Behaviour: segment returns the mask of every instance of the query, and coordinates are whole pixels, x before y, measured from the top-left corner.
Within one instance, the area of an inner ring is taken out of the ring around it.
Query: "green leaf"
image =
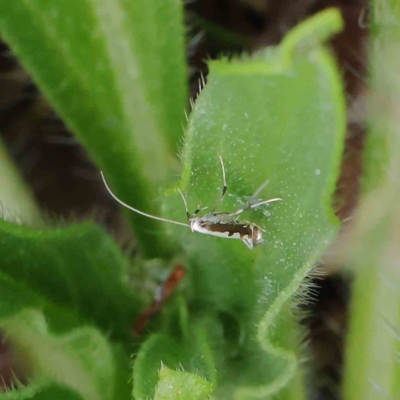
[[[35,225],[41,225],[41,216],[38,208],[29,189],[24,182],[13,164],[4,147],[2,142],[0,142],[0,217],[7,220],[21,220],[24,224]]]
[[[186,399],[186,391],[193,388],[192,399],[202,399],[203,393],[211,393],[214,389],[216,382],[215,367],[205,328],[199,323],[192,323],[191,328],[185,338],[178,340],[165,334],[152,335],[142,346],[135,361],[133,374],[134,382],[133,395],[136,400],[150,399],[154,398],[159,399]],[[167,381],[174,385],[169,392],[167,389]],[[181,370],[180,374],[173,370]]]
[[[363,205],[359,211],[357,223],[357,235],[352,242],[354,249],[352,264],[356,269],[356,277],[352,295],[351,316],[347,338],[346,357],[346,364],[344,378],[344,400],[383,400],[389,398],[400,398],[400,370],[397,356],[400,349],[399,343],[400,325],[400,278],[397,262],[399,256],[398,245],[400,217],[400,210],[398,205],[399,187],[394,190],[384,191],[380,190],[364,199]]]
[[[159,373],[159,378],[154,399],[157,400],[205,400],[209,398],[213,390],[211,383],[197,375],[181,371],[172,370],[164,366],[162,366]]]
[[[138,55],[137,59],[140,64],[140,70],[143,75],[148,91],[150,102],[156,110],[160,128],[165,136],[174,155],[177,151],[182,137],[182,124],[184,120],[184,112],[187,102],[187,78],[185,48],[185,30],[183,18],[183,0],[158,0],[150,2],[142,0],[125,2],[126,11],[133,22],[128,28],[132,30],[130,37],[136,48]],[[154,163],[149,163],[154,169]]]
[[[20,387],[9,390],[5,392],[0,392],[0,400],[23,400],[27,399],[32,400],[82,400],[82,397],[75,391],[63,385],[45,382],[35,382],[26,387]]]
[[[35,386],[35,382],[43,382],[42,386],[46,387],[50,382],[68,387],[80,394],[84,400],[104,400],[113,399],[116,388],[115,383],[116,367],[113,352],[106,340],[96,329],[88,327],[76,329],[61,337],[54,336],[48,332],[45,320],[41,313],[34,311],[23,311],[13,318],[0,320],[0,326],[5,333],[6,341],[11,345],[16,362],[23,368],[26,374],[40,393],[40,387]],[[71,398],[71,394],[67,393],[65,398]]]
[[[98,227],[89,223],[51,230],[37,230],[0,221],[0,293],[0,318],[10,317],[24,308],[42,308],[53,328],[65,329],[82,322],[95,324],[109,334],[119,338],[125,337],[129,334],[130,326],[139,307],[138,301],[131,293],[127,279],[128,263],[112,239]]]
[[[159,215],[154,188],[165,182],[168,172],[174,164],[172,155],[176,153],[177,139],[180,135],[186,92],[185,83],[184,50],[181,1],[177,0],[151,2],[145,1],[74,0],[63,2],[26,0],[22,2],[0,2],[0,31],[58,112],[86,148],[93,159],[104,171],[122,199],[142,210]],[[149,255],[155,256],[166,253],[167,241],[162,238],[161,224],[130,212],[130,217],[140,244]]]
[[[372,26],[373,37],[370,49],[371,75],[369,93],[368,129],[364,159],[364,194],[356,217],[353,223],[355,227],[348,245],[349,264],[353,267],[352,271],[355,275],[346,350],[346,361],[344,377],[344,399],[349,400],[377,400],[400,397],[399,337],[400,333],[400,277],[398,265],[399,256],[400,216],[399,198],[400,190],[398,179],[400,171],[400,131],[399,126],[400,82],[395,72],[400,68],[399,48],[400,30],[397,22],[400,15],[400,8],[398,2],[382,0],[373,1]]]
[[[222,193],[222,174],[218,158],[220,154],[225,164],[228,193],[218,211],[236,211],[262,185],[269,181],[257,198],[264,199],[280,197],[284,200],[264,208],[243,213],[241,219],[256,223],[267,230],[264,236],[266,242],[251,252],[240,240],[228,240],[189,232],[182,228],[170,227],[184,244],[188,255],[187,267],[191,284],[191,297],[195,303],[229,313],[236,320],[242,334],[242,360],[230,361],[219,380],[224,387],[225,398],[233,399],[262,398],[282,388],[293,376],[297,363],[293,350],[279,340],[287,322],[278,319],[283,306],[297,290],[320,256],[336,235],[338,225],[331,206],[331,197],[339,171],[345,128],[345,109],[341,80],[333,58],[319,42],[342,27],[340,15],[336,10],[328,10],[315,16],[290,32],[279,47],[268,49],[253,56],[231,61],[223,60],[211,62],[208,83],[197,100],[190,119],[183,153],[184,171],[180,187],[187,195],[190,210],[194,210],[201,199],[201,206],[208,206],[211,211]],[[165,216],[177,220],[183,220],[181,199],[177,195],[170,198]]]

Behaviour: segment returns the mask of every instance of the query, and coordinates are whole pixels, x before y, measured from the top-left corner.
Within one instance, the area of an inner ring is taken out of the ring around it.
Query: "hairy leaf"
[[[183,154],[184,170],[180,188],[188,195],[189,210],[194,210],[201,200],[201,206],[209,206],[207,212],[213,209],[221,195],[222,185],[222,174],[218,156],[222,156],[225,166],[228,191],[218,211],[235,211],[248,202],[277,197],[281,197],[284,201],[243,213],[239,218],[255,223],[266,229],[264,244],[251,252],[240,240],[224,239],[189,232],[183,228],[171,228],[186,246],[193,301],[229,313],[237,322],[241,335],[242,357],[237,360],[229,360],[229,367],[222,368],[220,381],[226,383],[218,394],[221,398],[240,399],[263,398],[284,386],[293,375],[297,362],[291,348],[286,346],[280,337],[285,333],[286,321],[279,316],[283,306],[297,290],[324,250],[336,235],[338,225],[331,207],[331,196],[334,190],[341,158],[345,128],[345,109],[340,77],[332,57],[321,45],[321,41],[341,28],[341,18],[335,10],[328,10],[303,23],[289,32],[279,47],[268,49],[253,56],[230,61],[224,60],[210,62],[210,72],[206,86],[197,100],[190,118]],[[183,221],[182,205],[178,194],[172,196],[165,210],[165,217]],[[262,186],[262,191],[251,197]]]
[[[145,211],[157,214],[158,207],[154,188],[165,182],[180,134],[186,93],[185,84],[184,50],[181,1],[177,0],[150,2],[143,0],[138,1],[76,0],[65,2],[27,0],[22,2],[0,2],[0,33],[9,43],[55,108],[86,147],[93,160],[102,168],[123,200]],[[130,213],[130,217],[139,241],[150,256],[164,254],[166,250],[166,241],[162,239],[161,229],[155,221]]]
[[[47,392],[49,383],[64,385],[80,394],[84,400],[110,400],[114,398],[115,391],[120,389],[115,387],[116,367],[113,352],[106,340],[96,329],[87,327],[73,330],[65,336],[57,337],[48,332],[44,317],[39,312],[26,310],[11,318],[0,320],[0,326],[5,333],[6,341],[12,347],[15,358],[29,380],[27,390],[36,390],[38,399],[41,391]],[[79,398],[66,391],[63,395],[67,398]],[[64,393],[60,388],[53,387],[52,391]],[[30,389],[29,381],[33,382]],[[18,388],[14,391],[18,394]]]
[[[1,141],[0,143],[0,218],[7,220],[21,220],[24,224],[35,225],[41,225],[41,220],[40,213],[31,193],[29,189],[20,176],[7,153]]]
[[[178,340],[166,334],[159,334],[151,336],[140,349],[134,364],[134,395],[136,400],[142,400],[155,398],[160,399],[189,399],[186,389],[192,388],[192,398],[202,399],[201,395],[212,392],[216,384],[215,367],[210,347],[204,327],[198,323],[194,323],[184,339]],[[168,381],[172,386],[169,392],[166,387]],[[172,371],[177,369],[181,370],[181,372]],[[193,375],[201,373],[198,377]],[[186,384],[187,388],[182,392]],[[184,397],[178,397],[179,393]]]
[[[162,366],[159,373],[159,378],[154,399],[157,400],[204,400],[208,399],[213,389],[211,383],[197,375],[181,371],[172,370],[164,366]]]
[[[64,329],[81,322],[95,324],[108,333],[120,338],[129,335],[129,327],[139,306],[138,301],[131,293],[127,281],[127,261],[111,238],[98,227],[89,223],[53,230],[37,230],[0,221],[0,293],[0,318],[11,316],[25,308],[39,308],[44,310],[52,326]]]
[[[23,386],[8,390],[4,392],[0,392],[0,399],[4,400],[55,400],[53,399],[62,400],[82,400],[83,398],[74,390],[69,388],[64,385],[56,384],[53,382],[44,381],[42,382],[38,382],[32,383],[28,386],[24,387]]]

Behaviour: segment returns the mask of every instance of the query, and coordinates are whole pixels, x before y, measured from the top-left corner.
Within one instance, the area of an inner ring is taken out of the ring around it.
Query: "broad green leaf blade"
[[[400,122],[398,110],[400,103],[400,82],[397,73],[400,67],[400,31],[397,22],[400,15],[399,2],[378,0],[372,2],[373,6],[372,20],[373,34],[370,49],[371,71],[368,121],[369,130],[367,134],[364,161],[364,195],[354,223],[355,228],[349,245],[350,261],[355,276],[346,351],[346,362],[344,378],[344,399],[349,400],[377,400],[400,397],[399,335],[400,329],[400,277],[398,263],[400,257],[399,246],[400,209],[399,205],[400,187],[398,180],[400,169]]]
[[[166,0],[146,1],[142,0],[125,2],[126,10],[132,21],[129,27],[131,31],[130,37],[137,50],[140,69],[148,88],[149,98],[157,113],[157,119],[174,155],[176,154],[183,134],[182,125],[185,121],[184,112],[187,102],[187,78],[185,48],[185,32],[182,0]]]
[[[0,298],[0,318],[11,316],[24,308],[44,308],[49,319],[56,326],[65,328],[79,321],[97,325],[109,334],[121,338],[129,334],[130,326],[139,307],[138,301],[131,293],[127,279],[128,262],[112,239],[98,227],[89,223],[52,230],[37,230],[0,221],[0,283],[2,296]]]
[[[59,337],[51,335],[47,330],[46,321],[41,313],[34,311],[24,311],[10,319],[0,320],[0,326],[5,333],[7,342],[11,345],[18,364],[22,367],[29,378],[33,382],[51,382],[69,387],[81,395],[84,400],[112,400],[116,389],[115,384],[116,367],[112,349],[104,337],[96,329],[87,327],[73,330],[66,336]]]
[[[4,147],[2,142],[0,142],[0,218],[14,221],[19,220],[28,225],[41,225],[41,220],[40,213],[32,194],[13,164]]]
[[[13,2],[1,1],[0,6],[0,33],[8,42],[56,109],[84,145],[93,159],[106,174],[118,194],[124,201],[153,214],[159,214],[155,188],[165,183],[176,149],[176,141],[181,129],[181,123],[185,101],[185,77],[181,2],[177,0],[150,2],[144,0],[128,2],[122,0],[112,1],[75,0],[62,2],[28,0],[23,2]],[[161,225],[153,220],[145,219],[134,213],[129,213],[139,241],[146,252],[153,256],[164,254],[166,250],[166,241],[162,240]]]
[[[134,386],[133,393],[135,400],[154,399],[186,399],[186,397],[178,397],[186,379],[187,386],[193,389],[192,398],[201,399],[204,393],[210,393],[215,389],[216,380],[214,363],[204,326],[198,323],[193,323],[186,337],[179,340],[167,335],[160,334],[150,337],[142,346],[135,361],[133,373]],[[174,385],[168,393],[165,386],[167,380]],[[171,370],[180,370],[180,374],[174,374]],[[159,372],[166,367],[169,367],[163,373]]]
[[[222,174],[217,156],[221,155],[225,164],[228,193],[218,211],[235,211],[248,201],[254,192],[264,184],[264,188],[253,200],[281,197],[284,201],[244,213],[239,218],[255,223],[266,229],[264,244],[251,252],[241,241],[189,233],[185,229],[174,228],[175,234],[181,237],[188,253],[188,265],[193,300],[228,312],[236,318],[245,339],[243,344],[244,360],[236,363],[222,380],[231,383],[232,392],[225,397],[232,399],[262,398],[282,388],[293,375],[297,362],[291,349],[280,343],[279,335],[286,324],[276,319],[285,303],[290,299],[336,234],[338,225],[331,207],[331,198],[339,170],[345,130],[345,108],[340,76],[331,55],[321,46],[320,41],[341,28],[341,18],[335,10],[328,10],[312,18],[290,32],[279,47],[269,49],[253,56],[231,61],[223,60],[211,62],[207,85],[196,102],[189,123],[183,155],[185,165],[181,187],[187,194],[190,211],[194,210],[201,199],[201,207],[208,206],[211,211],[222,193]],[[177,220],[183,207],[178,196],[172,198],[164,215]]]
[[[156,390],[154,400],[205,400],[209,398],[213,390],[212,384],[206,380],[195,374],[188,373],[183,371],[178,371],[170,369],[164,366],[162,366],[159,373],[159,379]]]

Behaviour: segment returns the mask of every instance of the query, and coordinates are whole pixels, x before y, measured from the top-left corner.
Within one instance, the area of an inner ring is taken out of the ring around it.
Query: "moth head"
[[[189,219],[189,224],[192,232],[193,232],[199,229],[200,225],[200,221],[198,217],[193,217]]]
[[[263,243],[264,242],[263,235],[263,229],[262,231],[259,227],[255,227],[254,244],[254,245],[258,245]]]

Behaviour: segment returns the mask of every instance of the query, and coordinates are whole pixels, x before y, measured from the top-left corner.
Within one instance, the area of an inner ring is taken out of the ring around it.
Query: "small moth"
[[[215,212],[223,200],[227,191],[226,177],[224,164],[221,156],[219,156],[222,169],[223,185],[221,197],[211,212],[207,213],[202,216],[198,216],[199,212],[205,210],[198,207],[192,215],[188,210],[187,201],[181,190],[178,189],[184,204],[188,223],[184,223],[155,216],[141,211],[128,205],[119,199],[111,190],[108,185],[102,172],[101,175],[106,188],[112,197],[123,206],[132,211],[147,217],[165,222],[188,227],[194,232],[226,238],[242,240],[251,251],[257,245],[263,243],[263,234],[265,230],[253,222],[246,221],[242,221],[238,218],[243,212],[270,203],[283,200],[280,198],[275,198],[258,202],[253,204],[249,203],[236,211],[231,213],[225,212]],[[252,197],[253,199],[265,186],[265,182],[255,193]]]

